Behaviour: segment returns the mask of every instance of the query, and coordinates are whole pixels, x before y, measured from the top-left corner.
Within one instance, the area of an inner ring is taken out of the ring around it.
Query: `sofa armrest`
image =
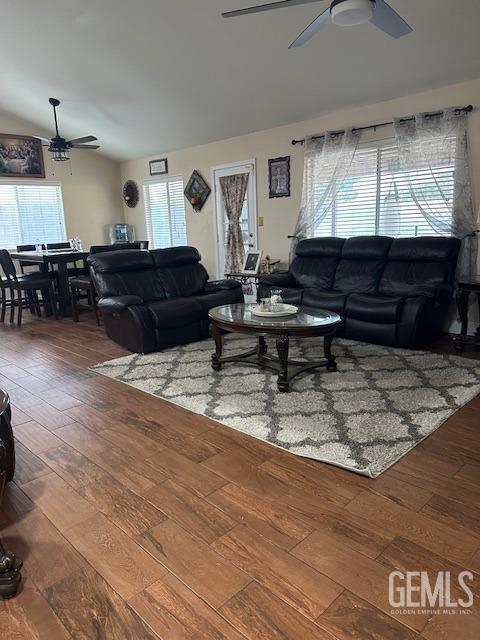
[[[98,305],[102,312],[112,314],[119,314],[126,310],[130,306],[143,304],[143,299],[135,295],[126,295],[122,296],[118,296],[107,298],[103,298],[99,300]]]
[[[274,287],[295,287],[295,281],[292,275],[287,271],[280,271],[271,274],[267,274],[263,275],[259,278],[259,284],[262,285]]]
[[[206,294],[216,292],[216,291],[237,289],[242,287],[242,283],[237,280],[231,279],[223,279],[225,280],[211,281],[207,282],[204,290]]]

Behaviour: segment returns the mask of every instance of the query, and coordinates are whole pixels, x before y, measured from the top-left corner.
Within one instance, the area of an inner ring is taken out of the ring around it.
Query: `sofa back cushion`
[[[338,291],[364,293],[375,291],[384,269],[388,253],[392,242],[392,238],[380,236],[351,237],[345,241],[342,250],[342,256],[338,264],[335,274],[333,288]]]
[[[428,285],[452,284],[455,274],[457,259],[461,244],[459,239],[447,237],[418,237],[415,238],[394,239],[389,250],[388,259],[380,281],[379,288],[380,293],[407,295],[414,285],[430,284]]]
[[[184,246],[165,249],[160,249],[151,251],[152,257],[156,270],[157,274],[163,285],[167,298],[187,297],[203,293],[207,281],[209,277],[207,272],[204,267],[200,263],[201,257],[197,249],[193,247]]]
[[[150,251],[124,250],[90,255],[87,259],[96,288],[100,297],[112,297],[128,295],[136,295],[142,298],[145,302],[165,299],[166,293],[162,281],[158,278]]]
[[[340,238],[329,237],[327,238],[315,238],[302,240],[298,243],[295,251],[296,255],[290,266],[290,273],[294,278],[297,287],[304,288],[310,288],[331,289],[333,282],[336,269],[341,256],[342,248],[345,240]]]

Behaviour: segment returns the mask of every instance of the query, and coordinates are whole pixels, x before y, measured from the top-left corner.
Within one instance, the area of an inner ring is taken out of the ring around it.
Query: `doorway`
[[[257,227],[256,184],[256,172],[255,159],[246,161],[233,163],[212,167],[212,171],[215,196],[215,236],[217,276],[221,280],[225,275],[224,267],[226,243],[227,221],[220,183],[221,177],[245,173],[249,173],[249,178],[244,202],[242,210],[241,223],[242,234],[245,252],[258,249]]]

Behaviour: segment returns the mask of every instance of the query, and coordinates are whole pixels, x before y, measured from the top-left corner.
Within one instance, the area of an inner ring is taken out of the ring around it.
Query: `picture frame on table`
[[[149,161],[150,173],[151,176],[158,175],[163,175],[168,174],[168,161],[167,157],[162,159],[158,159]]]
[[[255,275],[259,273],[260,266],[262,257],[262,250],[253,250],[247,252],[245,256],[242,271],[243,274],[248,274]]]
[[[291,193],[290,188],[290,156],[273,158],[268,160],[269,168],[269,198],[290,197]]]

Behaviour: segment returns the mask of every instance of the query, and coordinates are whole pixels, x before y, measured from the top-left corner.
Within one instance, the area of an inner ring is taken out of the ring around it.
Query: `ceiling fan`
[[[384,0],[333,0],[328,9],[324,10],[288,47],[295,48],[303,45],[324,26],[331,22],[340,26],[352,26],[364,23],[369,21],[378,28],[394,38],[399,38],[413,31],[406,21]],[[279,0],[279,1],[222,13],[222,17],[232,17],[299,5],[322,1],[320,0]]]
[[[39,136],[33,136],[36,138],[48,143],[48,149],[53,155],[53,160],[58,161],[64,161],[69,160],[68,151],[73,148],[82,149],[96,149],[100,148],[99,145],[90,145],[85,143],[98,141],[95,136],[87,136],[70,140],[68,141],[59,134],[56,109],[60,104],[59,100],[55,98],[49,98],[49,103],[53,106],[56,135],[51,139],[46,138]]]

